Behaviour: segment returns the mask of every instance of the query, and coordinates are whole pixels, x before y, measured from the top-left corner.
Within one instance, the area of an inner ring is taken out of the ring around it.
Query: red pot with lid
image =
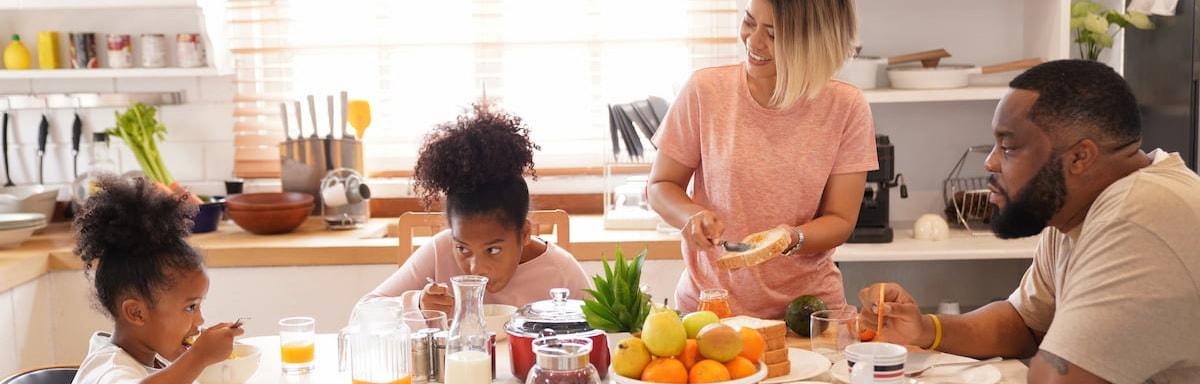
[[[528,304],[521,308],[506,325],[506,332],[509,337],[511,366],[513,375],[521,382],[525,382],[527,375],[536,362],[536,355],[533,350],[533,341],[545,335],[554,335],[578,337],[590,339],[592,343],[592,349],[589,356],[590,363],[595,367],[602,379],[606,376],[609,367],[610,357],[606,333],[592,328],[588,324],[582,311],[583,304],[581,300],[569,299],[569,290],[564,288],[550,289],[550,299]]]

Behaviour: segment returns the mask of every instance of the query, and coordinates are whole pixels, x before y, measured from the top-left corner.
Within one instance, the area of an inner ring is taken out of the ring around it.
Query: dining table
[[[314,367],[309,373],[294,375],[286,374],[282,372],[278,336],[262,336],[241,338],[237,342],[258,347],[260,351],[259,368],[246,384],[304,383],[351,383],[349,371],[339,371],[337,334],[316,334],[315,339]],[[1027,366],[1019,360],[1006,359],[1001,361],[988,364],[1000,372],[1000,384],[1026,384]],[[521,383],[512,375],[509,354],[509,343],[505,340],[498,340],[496,344],[496,376],[493,383],[517,384]],[[838,383],[829,371],[816,376],[797,380],[796,383]],[[789,334],[785,344],[790,348],[809,349],[809,340]],[[953,383],[953,381],[924,381],[918,380],[917,383]]]

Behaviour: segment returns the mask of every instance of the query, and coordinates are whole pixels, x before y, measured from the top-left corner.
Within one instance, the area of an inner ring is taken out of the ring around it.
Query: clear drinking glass
[[[845,347],[858,342],[859,328],[859,315],[855,307],[847,306],[842,308],[815,312],[810,316],[810,336],[811,350],[824,356],[834,362],[842,360]]]
[[[283,372],[287,374],[303,374],[312,370],[314,365],[315,343],[315,319],[308,317],[290,317],[279,320],[280,353]]]
[[[403,322],[415,333],[427,329],[434,329],[438,331],[448,330],[447,319],[446,313],[434,310],[413,310],[402,313]]]

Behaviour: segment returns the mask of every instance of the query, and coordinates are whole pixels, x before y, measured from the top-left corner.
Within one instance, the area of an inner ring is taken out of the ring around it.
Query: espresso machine
[[[864,193],[856,226],[848,241],[850,243],[890,243],[893,239],[893,230],[890,226],[889,202],[890,196],[890,189],[899,186],[901,198],[907,198],[908,192],[902,174],[896,174],[894,167],[895,162],[894,148],[887,135],[876,135],[876,141],[879,170],[868,172]]]

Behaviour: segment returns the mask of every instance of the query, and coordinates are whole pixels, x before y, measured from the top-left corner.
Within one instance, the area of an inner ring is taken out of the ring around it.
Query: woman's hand
[[[428,283],[422,291],[420,302],[421,309],[426,310],[434,310],[443,312],[449,316],[453,316],[455,299],[450,290],[445,284],[433,283]]]
[[[720,238],[724,231],[724,225],[712,211],[706,210],[702,210],[689,217],[685,225],[681,230],[681,235],[689,244],[700,249],[707,249],[719,244]]]

